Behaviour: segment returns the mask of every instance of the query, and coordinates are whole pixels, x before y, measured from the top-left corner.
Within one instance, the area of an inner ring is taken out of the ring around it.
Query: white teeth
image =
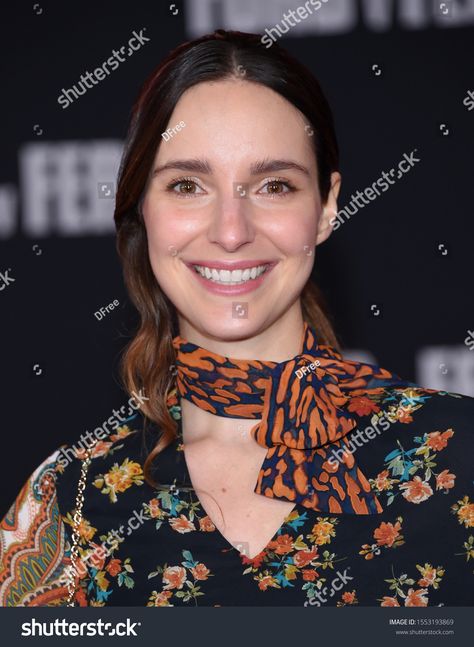
[[[202,277],[215,282],[231,285],[240,284],[256,278],[262,274],[267,269],[267,265],[256,266],[252,268],[239,269],[230,271],[231,270],[218,270],[215,268],[211,268],[204,266],[199,266],[195,265],[194,268]]]

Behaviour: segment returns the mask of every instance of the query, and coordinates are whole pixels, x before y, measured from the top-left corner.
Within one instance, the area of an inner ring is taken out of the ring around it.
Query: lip
[[[230,296],[239,295],[251,292],[259,287],[265,280],[277,263],[277,261],[267,262],[269,261],[242,261],[229,263],[204,261],[185,263],[188,267],[198,282],[208,291],[214,294],[225,295]],[[217,269],[243,269],[260,265],[268,265],[268,268],[258,277],[241,284],[232,286],[216,283],[203,277],[194,269],[193,265],[199,265]]]

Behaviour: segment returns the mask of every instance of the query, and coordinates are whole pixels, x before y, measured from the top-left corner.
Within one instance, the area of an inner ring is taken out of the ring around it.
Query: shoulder
[[[367,415],[370,411],[377,412],[384,411],[390,419],[395,416],[400,422],[406,419],[411,421],[412,415],[416,410],[418,420],[423,416],[435,416],[440,420],[454,420],[460,423],[471,422],[474,411],[474,397],[464,394],[444,390],[430,389],[418,383],[410,381],[385,368],[373,364],[344,359],[345,364],[349,366],[348,372],[353,378],[349,385],[349,408],[361,417]]]
[[[432,428],[432,431],[451,427],[455,427],[474,438],[474,429],[472,425],[474,413],[474,397],[464,394],[427,388],[417,383],[408,381],[388,371],[369,364],[358,363],[361,372],[365,371],[371,376],[366,385],[359,389],[353,389],[347,405],[359,423],[379,422],[386,426],[398,425],[407,430],[417,433]]]
[[[0,524],[0,606],[57,606],[63,604],[68,594],[65,572],[70,562],[71,536],[70,524],[75,506],[78,486],[86,450],[90,448],[91,458],[88,477],[93,480],[94,489],[101,486],[100,480],[107,473],[116,469],[126,471],[135,483],[141,483],[143,474],[141,464],[153,446],[157,437],[155,426],[138,411],[111,432],[94,438],[78,438],[75,443],[61,445],[44,459],[28,477]]]
[[[109,494],[112,502],[116,502],[116,489],[125,487],[124,483],[142,484],[144,480],[143,465],[147,456],[154,447],[159,436],[156,425],[138,410],[133,415],[122,422],[113,432],[89,439],[78,438],[75,443],[62,446],[57,459],[57,485],[59,506],[64,517],[71,521],[74,508],[80,479],[84,468],[86,473],[86,481],[90,498],[91,493],[98,491]],[[91,461],[85,463],[88,453]]]
[[[466,425],[471,422],[474,411],[474,398],[468,395],[446,391],[426,388],[419,384],[413,383],[400,384],[394,383],[368,393],[368,397],[372,399],[375,404],[375,410],[383,411],[391,421],[395,420],[404,423],[430,423],[435,422],[440,425],[454,423],[462,425]]]
[[[57,465],[58,481],[61,485],[79,475],[82,463],[89,453],[90,461],[90,469],[112,463],[126,454],[132,454],[137,458],[143,454],[145,450],[144,437],[145,422],[150,423],[138,410],[134,415],[121,422],[113,431],[105,432],[100,427],[93,433],[89,433],[78,438],[72,443],[63,445],[59,448],[56,460]]]
[[[474,397],[462,394],[425,388],[417,384],[404,385],[400,384],[388,385],[361,393],[350,400],[348,407],[353,412],[356,422],[355,428],[346,438],[351,441],[351,449],[356,455],[356,461],[368,468],[373,473],[388,473],[403,480],[418,473],[430,477],[436,474],[456,474],[459,484],[471,491],[472,481],[472,456],[474,452]]]
[[[111,459],[123,450],[130,451],[137,451],[143,437],[141,432],[144,428],[144,417],[141,413],[137,412],[132,416],[126,419],[112,432],[106,432],[100,427],[93,433],[83,435],[72,443],[61,446],[57,460],[58,466],[57,470],[60,475],[67,474],[71,466],[86,459],[88,450],[92,462],[103,462]]]
[[[456,427],[460,435],[467,436],[468,440],[474,438],[474,430],[472,424],[474,413],[474,397],[464,394],[428,388],[399,376],[388,369],[373,364],[344,359],[349,378],[345,392],[348,398],[345,406],[354,417],[358,428],[379,422],[383,429],[391,428],[404,431],[404,435],[417,434],[424,431],[445,429]]]

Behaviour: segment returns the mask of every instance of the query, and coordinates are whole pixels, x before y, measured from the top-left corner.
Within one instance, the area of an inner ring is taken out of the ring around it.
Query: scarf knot
[[[176,353],[176,392],[202,409],[218,416],[259,420],[250,432],[256,442],[268,450],[260,470],[254,491],[265,496],[285,499],[319,511],[331,513],[376,514],[384,511],[367,479],[358,467],[349,450],[339,462],[329,458],[334,449],[348,449],[345,437],[358,425],[350,406],[351,397],[390,384],[410,385],[388,371],[377,366],[344,359],[334,347],[317,344],[314,330],[305,321],[301,345],[301,352],[292,359],[280,362],[234,359],[209,351],[178,336],[172,340]]]
[[[356,422],[345,406],[351,398],[344,391],[343,374],[347,380],[347,375],[342,362],[323,355],[324,351],[320,346],[319,355],[302,354],[291,360],[276,364],[264,386],[265,390],[262,399],[262,422],[252,430],[255,440],[262,446],[284,445],[290,448],[302,450],[322,447],[343,437],[356,426]]]

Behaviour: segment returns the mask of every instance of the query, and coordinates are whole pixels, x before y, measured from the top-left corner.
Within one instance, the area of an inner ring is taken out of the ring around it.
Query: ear
[[[330,221],[334,219],[337,215],[337,199],[339,194],[341,182],[341,176],[339,172],[335,171],[331,173],[331,185],[326,202],[323,207],[318,224],[318,232],[316,240],[316,246],[327,239],[332,232],[333,226]]]

